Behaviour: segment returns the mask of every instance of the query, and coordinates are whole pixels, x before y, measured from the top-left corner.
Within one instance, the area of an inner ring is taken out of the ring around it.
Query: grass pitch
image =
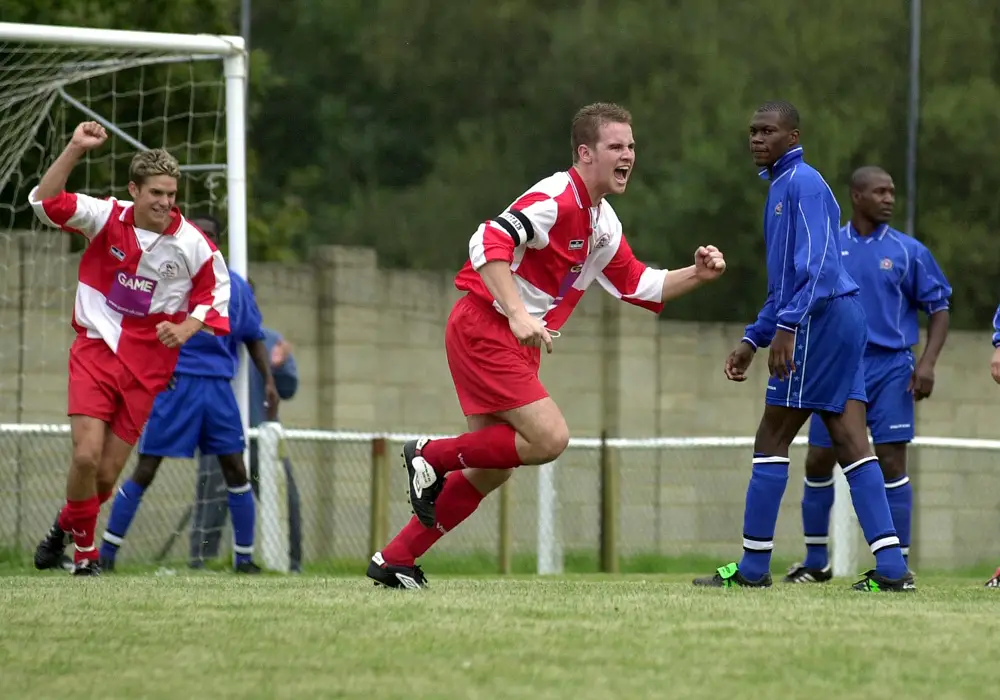
[[[359,576],[236,577],[229,573],[159,576],[148,573],[107,575],[98,579],[77,579],[61,574],[0,576],[0,697],[7,699],[83,698],[239,698],[492,699],[727,698],[821,697],[825,698],[894,697],[948,699],[990,697],[997,684],[996,640],[1000,634],[1000,591],[983,589],[981,579],[919,576],[916,594],[876,595],[850,592],[848,579],[824,585],[776,586],[769,590],[695,590],[688,575],[571,575],[557,579],[441,577],[430,572],[432,588],[417,592],[376,589]]]

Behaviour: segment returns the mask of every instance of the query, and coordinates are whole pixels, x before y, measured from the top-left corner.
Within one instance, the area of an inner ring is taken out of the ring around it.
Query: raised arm
[[[47,225],[83,235],[91,240],[103,228],[113,209],[112,201],[99,199],[82,194],[65,192],[65,188],[70,174],[81,158],[89,151],[99,147],[109,138],[104,128],[95,122],[86,122],[77,126],[70,142],[46,171],[38,184],[29,194],[29,201],[38,219]]]

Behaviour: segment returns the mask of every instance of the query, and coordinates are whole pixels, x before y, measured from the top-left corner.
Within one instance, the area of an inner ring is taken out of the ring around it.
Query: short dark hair
[[[850,181],[850,186],[853,191],[861,191],[865,189],[873,177],[884,175],[889,176],[888,172],[879,166],[871,165],[867,165],[858,168],[852,173]]]
[[[571,146],[573,150],[573,163],[578,162],[579,158],[578,150],[580,145],[595,146],[599,138],[600,127],[609,123],[620,123],[632,125],[632,118],[630,112],[625,108],[613,103],[596,102],[579,109],[573,118],[571,126]]]
[[[781,100],[764,102],[756,111],[757,114],[770,112],[778,114],[781,118],[784,124],[791,130],[799,128],[800,120],[799,112],[793,104],[787,101]]]
[[[222,228],[221,224],[217,218],[210,214],[200,214],[191,215],[188,220],[192,222],[197,221],[204,221],[209,223],[214,227],[213,235],[220,236]],[[208,232],[203,232],[207,234]]]

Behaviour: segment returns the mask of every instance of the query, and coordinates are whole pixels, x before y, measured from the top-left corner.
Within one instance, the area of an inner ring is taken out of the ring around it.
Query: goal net
[[[63,501],[70,446],[66,425],[67,351],[74,335],[70,326],[79,257],[86,241],[39,224],[28,203],[29,193],[81,121],[96,120],[110,133],[108,143],[89,153],[73,172],[66,188],[100,197],[115,196],[126,201],[129,163],[137,150],[164,147],[182,163],[177,203],[186,216],[209,215],[219,220],[231,268],[246,273],[243,131],[243,47],[240,38],[89,30],[0,23],[0,396],[0,549],[21,556],[29,553],[51,523]],[[226,507],[225,490],[199,488],[197,465],[192,461],[165,461],[120,552],[122,561],[184,560],[192,556],[190,530],[203,524],[202,511]],[[228,530],[217,547],[218,532],[202,532],[206,557],[226,558],[232,547]],[[246,373],[238,384],[246,421]],[[211,527],[227,526],[227,518],[212,517]],[[258,553],[268,527],[258,526]],[[103,507],[99,535],[111,507]],[[122,478],[127,478],[135,463],[134,455]]]

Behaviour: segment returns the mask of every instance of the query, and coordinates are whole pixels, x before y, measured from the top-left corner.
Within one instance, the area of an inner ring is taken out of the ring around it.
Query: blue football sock
[[[144,488],[132,480],[128,480],[119,488],[114,500],[100,548],[100,557],[107,559],[114,559],[140,506]]]
[[[234,538],[235,565],[250,562],[252,558],[254,540],[255,518],[255,507],[250,482],[238,487],[228,487],[228,502]]]
[[[803,530],[806,547],[806,556],[803,566],[812,569],[823,569],[829,564],[828,551],[830,514],[834,501],[834,477],[823,480],[811,480],[806,477],[802,502],[802,516]]]
[[[885,484],[877,457],[871,456],[842,468],[849,484],[852,500],[862,530],[876,560],[876,572],[882,576],[892,579],[898,579],[907,572],[907,566],[903,559],[886,496]]]
[[[775,529],[781,501],[787,484],[789,461],[787,457],[769,456],[755,453],[753,459],[753,469],[747,492],[745,508],[743,533],[744,553],[738,568],[743,577],[750,581],[756,581],[769,572]]]
[[[911,525],[913,498],[912,485],[907,474],[891,482],[886,482],[885,486],[887,499],[892,518],[893,524],[900,542],[900,547],[905,561],[908,566],[908,561],[911,533]]]

